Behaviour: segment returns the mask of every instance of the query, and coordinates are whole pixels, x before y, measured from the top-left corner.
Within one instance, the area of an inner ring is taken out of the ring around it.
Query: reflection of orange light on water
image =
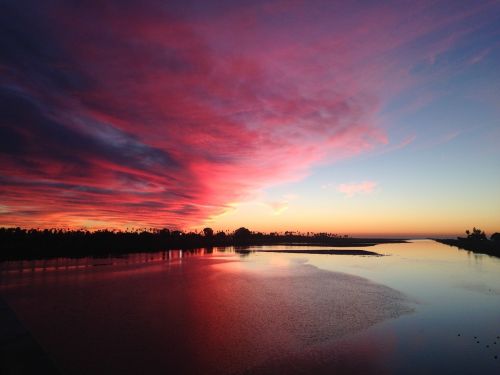
[[[240,273],[244,271],[245,271],[244,266],[242,262],[233,261],[229,261],[231,262],[220,263],[212,265],[210,266],[212,267],[219,271],[223,271],[236,273]]]
[[[281,256],[272,256],[269,261],[269,263],[270,265],[284,268],[289,267],[291,263],[289,259],[289,258]]]

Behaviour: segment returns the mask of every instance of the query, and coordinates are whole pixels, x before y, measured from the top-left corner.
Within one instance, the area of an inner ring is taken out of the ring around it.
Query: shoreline
[[[469,251],[475,253],[484,254],[497,257],[500,257],[500,243],[494,241],[488,240],[480,240],[458,239],[433,239],[434,241],[451,246],[456,247],[459,249]]]
[[[407,243],[407,239],[381,238],[355,238],[324,234],[311,235],[268,234],[249,232],[239,235],[237,231],[232,234],[221,234],[222,232],[208,236],[200,233],[186,233],[177,231],[127,232],[101,231],[95,232],[73,231],[45,231],[0,228],[0,261],[49,259],[62,257],[77,258],[89,256],[102,257],[172,250],[187,250],[232,247],[241,249],[258,246],[291,246],[346,247],[366,247],[382,244]]]
[[[255,252],[266,253],[276,253],[299,254],[303,254],[326,255],[345,255],[368,256],[383,256],[385,255],[375,252],[357,249],[351,249],[347,250],[343,249],[327,249],[325,250],[248,250],[248,253]],[[243,253],[247,253],[245,249]],[[241,252],[240,250],[236,252]]]

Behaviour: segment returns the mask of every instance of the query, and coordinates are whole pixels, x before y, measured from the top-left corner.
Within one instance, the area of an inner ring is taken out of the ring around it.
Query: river
[[[500,368],[500,259],[486,255],[474,254],[428,240],[414,240],[408,243],[386,244],[356,249],[374,251],[384,256],[331,255],[292,253],[265,253],[266,250],[313,250],[327,248],[300,246],[277,246],[248,248],[241,254],[231,248],[222,248],[130,254],[124,257],[60,259],[0,263],[0,295],[63,374],[160,373],[185,374],[303,374],[314,373],[415,374],[430,373],[499,374]]]

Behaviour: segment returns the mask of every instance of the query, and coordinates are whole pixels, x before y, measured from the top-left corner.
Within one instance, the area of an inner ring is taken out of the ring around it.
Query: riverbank
[[[272,253],[277,253],[300,254],[306,254],[329,255],[347,255],[368,256],[383,256],[383,255],[375,252],[363,250],[355,249],[336,249],[314,250],[304,250],[306,249],[294,250],[291,249],[287,250],[252,250],[257,252]]]
[[[92,232],[80,230],[42,230],[14,228],[0,228],[0,260],[23,260],[69,257],[99,256],[120,255],[141,252],[149,252],[169,250],[186,250],[202,248],[229,247],[272,246],[276,245],[295,246],[361,247],[373,246],[378,244],[397,243],[403,243],[407,241],[400,239],[378,238],[354,238],[326,233],[295,234],[290,232],[278,233],[268,233],[253,232],[245,228],[241,228],[233,232],[219,232],[215,233],[208,227],[202,232],[191,232],[171,231],[167,229],[143,231],[118,231],[104,230]]]
[[[457,247],[460,249],[471,251],[471,252],[485,254],[500,257],[500,244],[498,241],[484,240],[473,240],[465,238],[461,239],[434,239],[434,241],[451,246]]]

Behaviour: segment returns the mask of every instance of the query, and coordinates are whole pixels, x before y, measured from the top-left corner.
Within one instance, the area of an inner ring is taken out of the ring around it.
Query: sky
[[[459,234],[475,225],[490,234],[500,230],[500,1],[185,1],[48,1],[0,0],[0,226],[84,228],[171,228],[194,230],[209,226],[218,230],[233,230],[241,226],[260,231],[322,231],[353,235],[386,235],[417,236]]]

